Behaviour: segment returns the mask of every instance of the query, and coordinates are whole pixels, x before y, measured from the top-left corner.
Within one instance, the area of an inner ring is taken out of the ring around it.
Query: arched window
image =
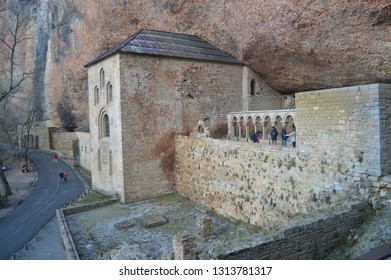
[[[107,113],[103,110],[102,110],[99,115],[98,120],[98,127],[99,139],[105,138],[106,137],[110,137],[110,119]]]
[[[110,103],[113,99],[112,84],[110,83],[108,83],[107,88],[107,103]]]
[[[254,79],[252,79],[250,85],[250,94],[253,95],[255,94],[255,83]]]
[[[103,133],[104,137],[110,137],[110,123],[109,118],[107,114],[106,113],[103,117]]]
[[[94,103],[95,105],[99,104],[99,88],[96,86],[94,90]]]
[[[105,73],[103,67],[100,71],[100,88],[103,88],[105,85]]]

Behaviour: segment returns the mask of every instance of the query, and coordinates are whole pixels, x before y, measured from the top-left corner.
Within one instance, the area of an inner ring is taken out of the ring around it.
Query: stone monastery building
[[[225,53],[206,41],[196,36],[148,30],[142,30],[87,64],[89,93],[91,149],[93,188],[106,193],[117,193],[123,202],[136,201],[172,192],[174,184],[174,151],[175,135],[188,135],[198,129],[199,121],[208,126],[209,134],[215,138],[227,137],[227,112],[265,109],[281,109],[283,100],[279,94],[264,83],[260,77],[233,57]]]
[[[350,200],[367,200],[376,192],[382,192],[381,186],[382,178],[391,173],[391,84],[377,84],[295,93],[294,100],[271,89],[256,73],[233,57],[197,36],[148,30],[142,30],[87,64],[88,72],[92,188],[107,194],[117,194],[123,204],[159,196],[175,191],[222,214],[268,228],[283,224],[294,215],[324,208],[337,207]],[[294,123],[297,133],[297,147],[293,148],[289,142],[287,147],[269,145],[267,136],[273,124],[280,132],[285,125],[290,133]],[[259,144],[250,143],[249,137],[255,130],[265,135]]]

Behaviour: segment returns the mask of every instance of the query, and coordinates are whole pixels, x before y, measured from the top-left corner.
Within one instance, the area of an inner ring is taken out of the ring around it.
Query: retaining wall
[[[215,250],[210,258],[217,259],[232,259],[236,260],[240,259],[244,260],[253,259],[266,259],[279,260],[284,259],[289,260],[312,259],[322,259],[326,257],[334,247],[347,238],[351,234],[351,230],[357,228],[365,219],[364,203],[352,204],[351,209],[330,215],[318,216],[301,224],[279,231],[274,238],[269,238],[265,240],[258,236],[254,236],[246,240],[240,240],[238,243],[240,247],[230,244],[228,244]]]

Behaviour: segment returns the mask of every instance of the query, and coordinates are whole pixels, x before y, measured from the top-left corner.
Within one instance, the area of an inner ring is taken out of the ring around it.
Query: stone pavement
[[[52,218],[49,213],[47,217],[47,224],[42,223],[43,227],[31,240],[27,239],[25,244],[22,249],[12,255],[10,258],[18,260],[57,260],[66,259],[65,251],[64,251],[60,235],[60,231],[55,214]],[[12,154],[1,151],[2,153],[2,157],[7,168],[6,177],[10,185],[13,194],[8,197],[9,206],[5,209],[0,209],[0,218],[5,217],[9,215],[13,215],[13,211],[20,205],[25,206],[33,189],[36,188],[37,174],[35,166],[30,160],[29,165],[29,172],[23,173],[21,168],[24,163],[23,159],[14,157]],[[43,178],[41,172],[39,178]],[[63,205],[61,201],[58,205]],[[65,197],[62,193],[61,198]],[[48,182],[46,179],[44,182]],[[12,240],[12,236],[9,238]]]
[[[67,260],[65,252],[63,248],[60,232],[56,216],[54,216],[42,229],[24,248],[15,254],[14,259],[17,260]]]

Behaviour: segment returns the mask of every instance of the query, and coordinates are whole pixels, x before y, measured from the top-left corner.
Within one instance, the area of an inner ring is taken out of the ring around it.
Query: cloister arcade
[[[257,132],[261,133],[261,140],[271,140],[270,136],[273,125],[279,133],[278,137],[280,138],[282,129],[284,126],[289,134],[293,130],[295,117],[295,109],[290,109],[288,110],[268,110],[260,111],[238,112],[228,113],[228,139],[240,141],[249,141],[250,136],[254,133]]]

